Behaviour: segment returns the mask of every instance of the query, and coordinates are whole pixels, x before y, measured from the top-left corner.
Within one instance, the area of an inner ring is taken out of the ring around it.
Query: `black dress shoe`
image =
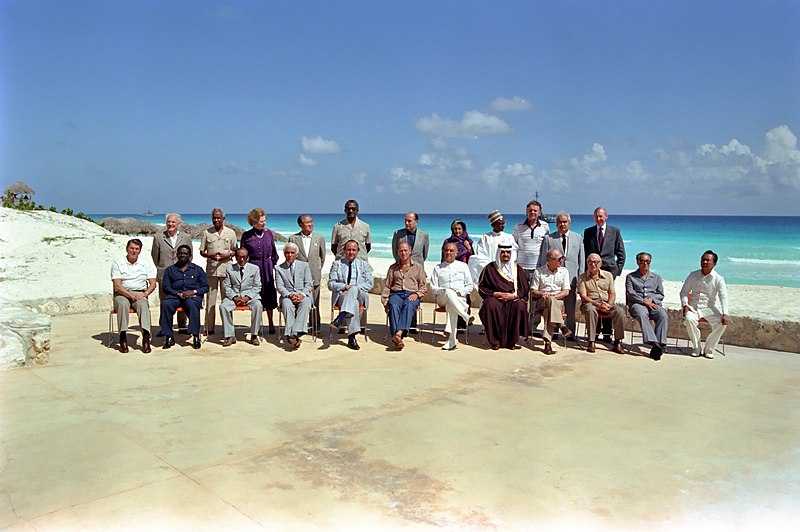
[[[276,334],[276,330],[274,326],[273,327],[269,327],[269,331],[268,329],[269,334]]]
[[[168,349],[175,345],[174,337],[169,336],[171,337],[166,337],[165,342],[162,347],[162,349]]]
[[[193,335],[192,348],[195,349],[200,349],[201,345],[200,336],[198,335]]]
[[[129,352],[129,348],[127,342],[127,340],[120,339],[119,344],[119,352],[125,354]]]
[[[653,360],[657,361],[660,360],[663,353],[663,350],[659,344],[654,344],[650,352],[650,356]]]
[[[348,348],[349,348],[353,350],[359,350],[360,348],[359,344],[357,342],[355,335],[353,335],[348,337],[348,345],[347,343]]]
[[[142,342],[142,352],[145,353],[150,353],[151,351],[150,335],[148,334],[144,334]]]

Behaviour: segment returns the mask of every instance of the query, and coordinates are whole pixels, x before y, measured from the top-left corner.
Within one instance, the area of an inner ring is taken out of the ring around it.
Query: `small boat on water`
[[[141,216],[147,217],[151,217],[155,215],[155,214],[149,207],[145,212],[141,213]]]
[[[556,216],[551,214],[549,214],[541,213],[539,218],[543,220],[548,223],[555,223],[556,221]],[[535,193],[535,200],[539,202],[540,196],[538,190]]]

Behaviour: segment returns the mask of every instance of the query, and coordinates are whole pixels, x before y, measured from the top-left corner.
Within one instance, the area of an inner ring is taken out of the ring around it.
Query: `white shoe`
[[[714,358],[714,355],[713,350],[712,352],[708,352],[703,354],[705,358],[712,359]]]
[[[701,352],[699,348],[698,349],[694,349],[691,354],[692,357],[699,357],[701,354]]]
[[[443,345],[441,349],[443,350],[450,351],[455,349],[457,345],[455,341],[449,341],[444,345]]]

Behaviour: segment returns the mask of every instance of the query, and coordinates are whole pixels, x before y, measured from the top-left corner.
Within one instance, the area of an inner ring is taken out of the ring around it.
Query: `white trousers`
[[[450,333],[455,332],[458,316],[462,317],[466,321],[470,318],[468,313],[469,307],[466,301],[466,297],[458,296],[455,290],[446,287],[443,293],[437,294],[435,299],[437,306],[445,308],[447,317],[445,327],[445,332]]]
[[[721,323],[721,315],[713,314],[705,317],[712,329],[707,338],[704,353],[713,353],[719,341],[727,326]],[[694,351],[700,351],[701,347],[701,333],[698,326],[700,317],[698,313],[694,311],[688,311],[684,318],[685,326]]]

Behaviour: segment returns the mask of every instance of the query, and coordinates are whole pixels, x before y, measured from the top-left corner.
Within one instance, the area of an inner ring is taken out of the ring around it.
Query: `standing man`
[[[475,245],[475,251],[473,255],[469,257],[468,264],[474,281],[477,285],[480,276],[485,266],[495,261],[497,256],[497,250],[499,245],[511,246],[511,253],[510,262],[516,265],[517,245],[512,235],[504,231],[505,227],[505,221],[502,213],[498,210],[494,210],[487,215],[493,231],[483,234]]]
[[[181,218],[179,214],[171,213],[166,215],[166,230],[154,236],[151,255],[154,264],[157,269],[157,275],[159,290],[159,299],[163,302],[166,296],[163,286],[163,279],[164,273],[168,267],[174,265],[177,260],[177,248],[182,245],[186,245],[192,248],[192,238],[186,233],[179,231],[179,227],[181,223]],[[186,329],[187,318],[184,312],[178,312],[178,325],[179,329]],[[158,336],[170,335],[166,331],[160,330]]]
[[[625,354],[620,342],[624,337],[624,310],[615,303],[616,296],[614,278],[610,273],[601,269],[602,258],[596,253],[590,253],[587,259],[587,271],[579,277],[578,286],[582,304],[581,308],[584,315],[588,339],[587,351],[591,353],[595,352],[595,338],[596,326],[599,313],[609,314],[613,323],[614,337],[613,352],[620,354]]]
[[[359,244],[354,240],[348,240],[344,246],[344,257],[333,262],[329,275],[328,288],[332,291],[331,299],[332,305],[340,307],[340,312],[330,326],[337,329],[344,326],[345,322],[349,319],[348,332],[348,347],[356,351],[360,348],[356,340],[356,335],[361,331],[360,314],[359,306],[368,307],[369,300],[368,295],[373,286],[372,270],[368,262],[357,257],[359,250]]]
[[[115,259],[111,268],[114,298],[114,309],[117,315],[119,335],[119,352],[128,354],[127,333],[130,308],[134,308],[139,318],[139,322],[143,333],[142,344],[142,353],[151,353],[151,326],[148,296],[156,289],[156,269],[152,264],[139,259],[142,246],[141,240],[135,238],[128,241],[126,247],[126,257]]]
[[[314,223],[310,214],[303,214],[298,217],[298,224],[301,230],[297,233],[289,237],[289,242],[298,245],[297,260],[308,263],[311,271],[313,286],[313,299],[314,305],[317,310],[315,328],[319,331],[320,323],[319,300],[320,296],[321,274],[322,268],[324,264],[326,255],[326,246],[324,238],[320,233],[314,231]]]
[[[546,265],[546,254],[551,248],[560,251],[564,259],[562,265],[567,268],[570,280],[570,294],[563,300],[566,314],[566,327],[571,331],[575,331],[577,283],[578,277],[584,272],[585,264],[583,238],[577,233],[570,230],[571,224],[571,218],[569,213],[562,211],[556,216],[556,231],[552,233],[543,240],[541,252],[539,256],[539,267]],[[569,338],[575,340],[574,335]]]
[[[569,272],[562,264],[563,258],[562,253],[556,249],[550,249],[546,254],[546,264],[535,271],[534,282],[531,286],[532,295],[535,300],[535,309],[542,312],[542,316],[545,322],[543,334],[544,342],[544,354],[549,355],[556,354],[552,347],[552,336],[554,327],[558,327],[566,338],[573,334],[564,324],[562,313],[564,309],[563,301],[569,294]]]
[[[632,316],[639,320],[644,343],[651,345],[650,357],[657,361],[660,360],[663,350],[667,343],[668,319],[668,313],[663,307],[664,292],[662,278],[650,270],[652,257],[649,253],[641,252],[636,255],[636,262],[640,268],[626,276],[626,302]],[[650,323],[651,318],[655,323],[655,332]]]
[[[411,249],[411,260],[419,264],[424,267],[424,263],[427,259],[429,248],[429,237],[428,233],[418,229],[418,223],[419,217],[416,212],[411,211],[405,214],[405,227],[394,232],[392,240],[392,254],[396,262],[399,258],[398,247],[399,242],[407,242]]]
[[[615,280],[621,273],[626,259],[624,244],[620,231],[617,227],[606,225],[608,214],[604,207],[597,207],[594,211],[594,218],[597,225],[587,228],[584,232],[584,248],[586,254],[597,253],[601,258],[602,262],[601,269],[611,273]],[[605,342],[610,342],[611,324],[609,320],[603,320],[601,328]],[[588,340],[595,341],[595,337]]]
[[[236,342],[233,312],[236,307],[249,307],[251,314],[251,344],[260,346],[259,333],[261,327],[263,308],[260,296],[262,287],[260,269],[256,266],[249,263],[249,252],[245,247],[239,247],[235,253],[235,263],[228,266],[224,280],[223,292],[224,298],[220,306],[220,313],[223,324],[224,336],[222,347],[228,347]]]
[[[215,329],[215,320],[219,290],[223,288],[226,270],[232,263],[232,259],[235,255],[237,238],[234,230],[224,225],[225,213],[221,208],[216,208],[211,211],[212,227],[207,229],[202,233],[199,254],[207,259],[206,271],[209,287],[206,303],[204,334],[213,336]]]
[[[331,244],[331,250],[335,255],[337,260],[344,257],[345,246],[348,241],[353,240],[359,245],[358,258],[364,261],[368,261],[368,254],[371,249],[371,239],[370,226],[358,218],[359,208],[358,201],[351,199],[345,203],[344,210],[346,218],[337,223],[333,228]]]
[[[449,341],[441,348],[445,350],[452,350],[456,348],[457,342],[457,328],[458,316],[466,322],[466,328],[472,323],[473,317],[469,315],[469,307],[466,298],[473,290],[474,284],[468,266],[463,262],[455,260],[458,250],[456,243],[444,243],[443,250],[444,260],[434,268],[430,280],[430,287],[437,305],[445,308],[447,317],[445,325],[445,332],[450,333]]]
[[[680,294],[686,329],[693,347],[692,356],[696,357],[701,355],[701,337],[698,325],[700,319],[705,318],[712,328],[711,332],[708,336],[702,353],[705,357],[710,359],[714,357],[714,351],[728,324],[728,297],[726,285],[724,278],[714,270],[718,260],[718,255],[711,250],[707,250],[702,255],[700,264],[701,268],[689,274],[682,287]]]
[[[529,283],[532,283],[536,269],[539,265],[539,259],[543,241],[549,233],[549,226],[547,222],[539,218],[542,211],[542,205],[536,200],[531,200],[526,207],[526,219],[522,222],[515,225],[513,231],[513,237],[518,247],[517,264],[521,266],[525,272]]]

